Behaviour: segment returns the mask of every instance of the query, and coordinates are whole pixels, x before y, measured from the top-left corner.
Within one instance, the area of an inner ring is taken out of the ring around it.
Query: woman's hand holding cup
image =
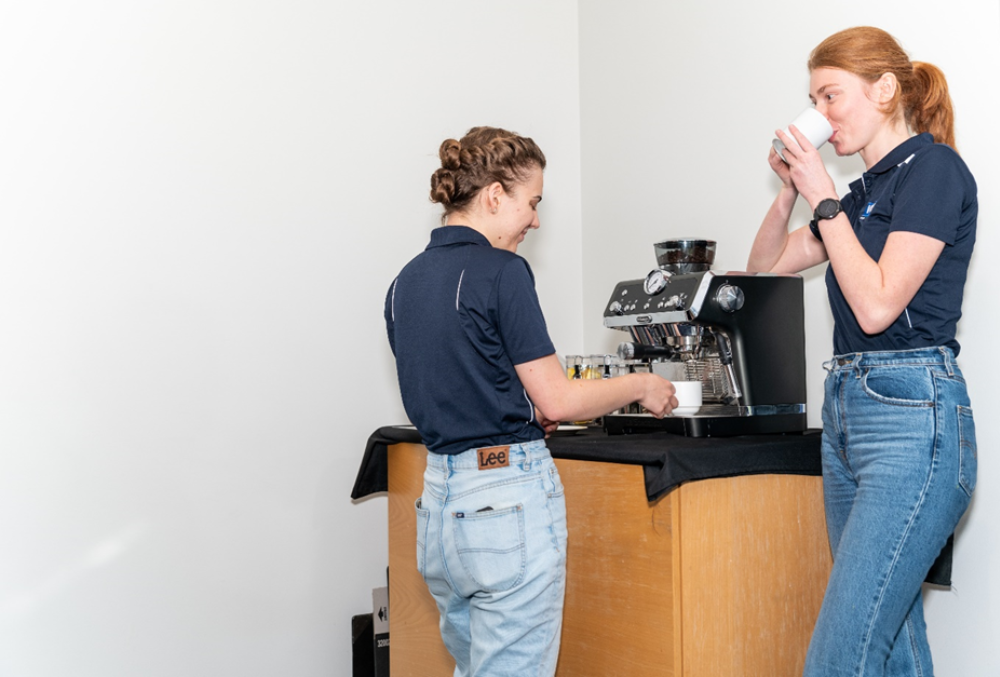
[[[649,373],[647,374],[634,374],[643,378],[644,394],[637,402],[656,418],[662,418],[667,415],[678,406],[674,385],[669,381],[655,374]]]
[[[805,109],[786,129],[776,131],[776,138],[772,143],[774,153],[769,158],[769,164],[787,186],[791,184],[810,204],[835,193],[833,183],[817,150],[834,134],[828,119],[812,107]],[[787,173],[779,167],[778,162],[787,165]]]

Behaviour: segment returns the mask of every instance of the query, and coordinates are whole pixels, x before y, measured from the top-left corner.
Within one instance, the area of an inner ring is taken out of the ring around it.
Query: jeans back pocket
[[[973,412],[970,407],[958,405],[959,456],[959,484],[967,494],[971,496],[975,489],[977,478],[977,447]]]
[[[468,513],[454,513],[452,521],[457,555],[465,571],[483,592],[500,592],[508,590],[520,583],[526,571],[526,546],[523,507],[519,504],[508,508]]]

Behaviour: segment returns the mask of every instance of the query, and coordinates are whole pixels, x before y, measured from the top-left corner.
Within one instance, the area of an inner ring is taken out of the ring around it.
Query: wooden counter
[[[645,497],[642,465],[555,459],[565,487],[569,535],[566,600],[558,676],[795,677],[801,674],[811,630],[817,617],[832,562],[825,532],[820,477],[795,475],[751,475],[686,483],[652,504]],[[451,677],[455,666],[439,637],[437,609],[415,567],[415,501],[421,491],[426,449],[416,444],[395,444],[388,448],[390,616],[390,664],[392,677]]]

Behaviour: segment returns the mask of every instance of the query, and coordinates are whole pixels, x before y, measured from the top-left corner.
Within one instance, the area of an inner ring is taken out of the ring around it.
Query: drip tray
[[[636,434],[655,432],[666,432],[693,437],[724,437],[753,434],[801,433],[807,429],[807,418],[805,413],[741,416],[720,416],[704,415],[705,406],[699,414],[690,416],[669,416],[662,419],[658,419],[648,414],[611,414],[603,417],[604,429],[609,435]]]

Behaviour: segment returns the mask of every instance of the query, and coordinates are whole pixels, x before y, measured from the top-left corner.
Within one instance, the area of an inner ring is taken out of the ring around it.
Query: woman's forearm
[[[757,233],[748,259],[747,270],[751,272],[768,272],[774,269],[785,250],[788,239],[788,222],[798,194],[793,187],[783,186],[770,207]]]
[[[515,365],[518,376],[532,401],[541,413],[550,420],[580,420],[599,417],[633,402],[639,402],[656,416],[663,416],[675,405],[673,384],[654,374],[633,374],[607,379],[594,380],[582,379],[568,380],[555,354],[529,362]]]

